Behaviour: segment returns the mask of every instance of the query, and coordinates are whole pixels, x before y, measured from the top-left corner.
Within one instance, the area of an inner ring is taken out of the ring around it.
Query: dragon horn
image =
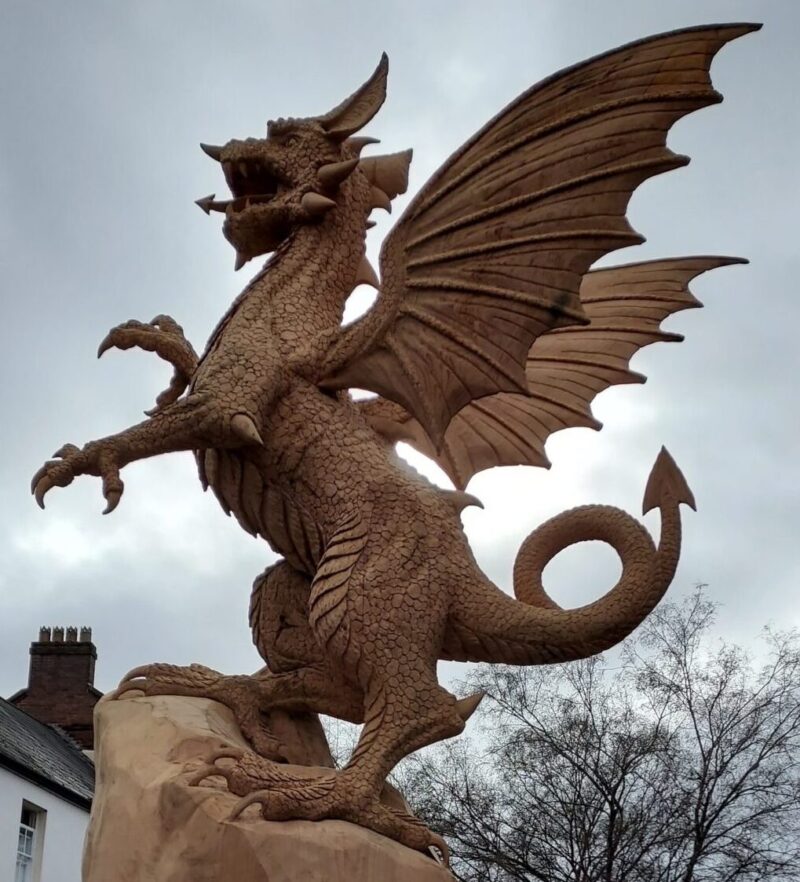
[[[384,51],[374,73],[362,86],[335,108],[316,119],[330,137],[338,141],[344,140],[367,124],[379,110],[385,100],[388,71],[388,57]]]
[[[305,194],[301,200],[301,206],[310,216],[321,216],[327,213],[331,209],[336,207],[336,202],[315,192],[312,191]]]
[[[380,143],[379,139],[374,138],[367,136],[356,136],[347,139],[344,146],[349,149],[350,152],[359,155],[365,146]]]
[[[355,169],[359,162],[358,157],[353,159],[332,163],[325,164],[318,169],[318,177],[324,188],[334,189],[338,187]]]

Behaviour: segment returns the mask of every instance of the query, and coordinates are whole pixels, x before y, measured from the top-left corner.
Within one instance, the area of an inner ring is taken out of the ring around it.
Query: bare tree
[[[479,733],[411,759],[401,770],[399,783],[419,814],[447,837],[453,850],[455,873],[466,882],[731,882],[786,882],[800,878],[800,635],[765,630],[759,666],[740,648],[710,639],[715,609],[700,589],[683,604],[663,604],[625,645],[613,665],[599,658],[552,668],[480,667],[463,687],[488,691]]]

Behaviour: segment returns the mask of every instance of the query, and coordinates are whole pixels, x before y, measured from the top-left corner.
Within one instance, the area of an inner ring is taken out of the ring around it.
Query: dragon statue
[[[662,449],[646,485],[643,510],[659,509],[662,522],[658,547],[640,523],[620,509],[592,504],[562,513],[532,532],[515,561],[515,599],[497,588],[477,566],[459,520],[462,507],[478,502],[464,488],[476,471],[503,464],[548,465],[543,448],[549,433],[572,426],[600,427],[589,411],[592,398],[610,385],[644,381],[627,364],[640,346],[681,336],[660,330],[663,318],[698,304],[687,288],[696,274],[740,260],[718,256],[665,259],[592,270],[592,264],[613,250],[643,242],[624,216],[633,190],[646,179],[689,162],[666,147],[667,130],[684,115],[721,100],[708,75],[713,56],[725,43],[758,28],[757,24],[692,27],[632,43],[556,74],[523,93],[453,154],[420,190],[382,244],[379,278],[364,256],[371,212],[406,191],[411,152],[361,156],[374,139],[357,135],[384,102],[388,68],[385,54],[366,84],[324,116],[271,120],[265,136],[202,147],[220,165],[233,197],[200,199],[203,210],[224,214],[223,234],[236,250],[236,269],[262,254],[270,257],[223,316],[199,358],[173,318],[126,322],[111,330],[99,349],[141,347],[172,363],[175,375],[144,422],[84,446],[65,445],[33,477],[35,499],[81,475],[100,476],[108,514],[124,493],[119,470],[136,459],[193,450],[203,487],[212,489],[224,510],[283,557],[255,581],[250,622],[267,667],[253,676],[225,676],[202,666],[147,665],[130,672],[120,689],[211,697],[231,707],[254,750],[211,757],[199,777],[222,774],[243,808],[256,803],[267,820],[345,818],[420,850],[445,844],[416,817],[379,799],[387,776],[403,756],[460,732],[482,696],[457,699],[437,682],[438,659],[532,665],[578,660],[612,647],[641,623],[669,587],[680,554],[680,503],[694,506],[692,494],[670,455]],[[364,724],[347,765],[320,778],[291,778],[280,743],[263,720],[272,708],[298,709]],[[606,595],[582,608],[563,610],[544,593],[541,577],[545,564],[564,547],[582,540],[602,540],[613,545],[623,562],[620,580]],[[457,489],[441,490],[417,474],[394,451],[403,439],[441,465]],[[360,319],[343,326],[343,308],[354,287],[365,282],[379,289],[375,304]],[[376,394],[356,401],[351,388]]]

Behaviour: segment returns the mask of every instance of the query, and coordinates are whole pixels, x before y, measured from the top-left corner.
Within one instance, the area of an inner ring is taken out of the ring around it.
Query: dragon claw
[[[31,491],[37,503],[41,509],[45,508],[44,500],[47,493],[54,487],[64,487],[69,485],[75,477],[75,472],[70,460],[80,455],[80,450],[74,445],[67,444],[54,454],[55,458],[46,462],[34,475],[31,482]]]
[[[124,484],[119,477],[118,470],[112,469],[110,474],[106,475],[103,480],[103,494],[107,504],[103,512],[104,515],[109,514],[117,508],[124,490]]]
[[[103,515],[107,515],[113,512],[117,508],[122,494],[119,492],[114,491],[105,496],[107,504],[102,513]]]
[[[450,866],[450,850],[448,845],[444,839],[430,830],[430,843],[427,849],[434,859],[448,869]],[[438,850],[439,856],[434,853],[434,849]]]
[[[141,665],[132,669],[125,674],[121,680],[119,685],[121,686],[133,680],[146,677],[148,671],[151,666],[149,665]]]
[[[211,752],[206,758],[207,763],[212,764],[216,762],[217,760],[225,758],[229,759],[240,760],[245,756],[245,752],[243,749],[230,746],[218,749]]]
[[[148,683],[142,678],[134,680],[129,680],[121,682],[114,693],[114,697],[117,698],[126,693],[132,691],[140,691],[147,695],[146,687]]]
[[[229,815],[229,820],[233,821],[238,819],[244,810],[250,806],[258,803],[262,806],[262,810],[270,801],[272,794],[270,790],[258,790],[246,795],[238,800],[233,807]]]
[[[197,786],[209,777],[220,776],[224,778],[231,785],[231,769],[216,764],[219,759],[230,759],[238,761],[244,757],[246,751],[232,746],[215,750],[206,756],[203,766],[194,773],[187,781],[189,786]]]
[[[31,482],[31,490],[40,508],[44,508],[44,497],[54,487],[67,487],[77,476],[85,474],[98,475],[103,478],[103,494],[107,503],[105,513],[113,511],[119,503],[124,487],[119,475],[115,450],[109,445],[93,442],[82,449],[73,444],[65,444],[54,453],[53,458],[47,461],[34,475]]]
[[[205,780],[211,777],[220,776],[224,778],[228,781],[230,780],[230,772],[225,768],[210,764],[206,764],[201,768],[186,781],[189,786],[199,786]]]
[[[198,362],[198,356],[184,334],[181,326],[171,316],[159,314],[148,323],[132,320],[124,322],[111,329],[99,346],[98,358],[111,348],[123,350],[138,348],[156,353],[160,357],[174,366],[174,373],[168,387],[157,396],[155,407],[145,411],[145,415],[151,417],[178,399],[188,386]]]
[[[167,664],[156,663],[137,666],[126,673],[120,682],[116,692],[117,697],[130,691],[140,691],[147,695],[171,694],[178,695],[195,695],[202,696],[211,688],[224,679],[222,675],[215,671],[202,665],[194,664],[184,667]]]
[[[45,509],[44,499],[46,494],[54,485],[51,479],[46,475],[45,475],[39,479],[34,486],[33,491],[38,506],[43,510]]]

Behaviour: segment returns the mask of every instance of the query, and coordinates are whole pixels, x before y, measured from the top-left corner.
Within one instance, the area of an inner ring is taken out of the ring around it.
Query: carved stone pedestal
[[[128,697],[118,701],[102,700],[95,711],[97,787],[84,853],[83,882],[453,882],[451,874],[432,859],[361,827],[338,820],[269,822],[260,818],[255,808],[247,809],[237,821],[227,820],[237,797],[227,792],[221,779],[212,779],[197,788],[186,783],[192,771],[202,765],[202,756],[217,748],[246,745],[228,708],[203,698],[163,697]]]

